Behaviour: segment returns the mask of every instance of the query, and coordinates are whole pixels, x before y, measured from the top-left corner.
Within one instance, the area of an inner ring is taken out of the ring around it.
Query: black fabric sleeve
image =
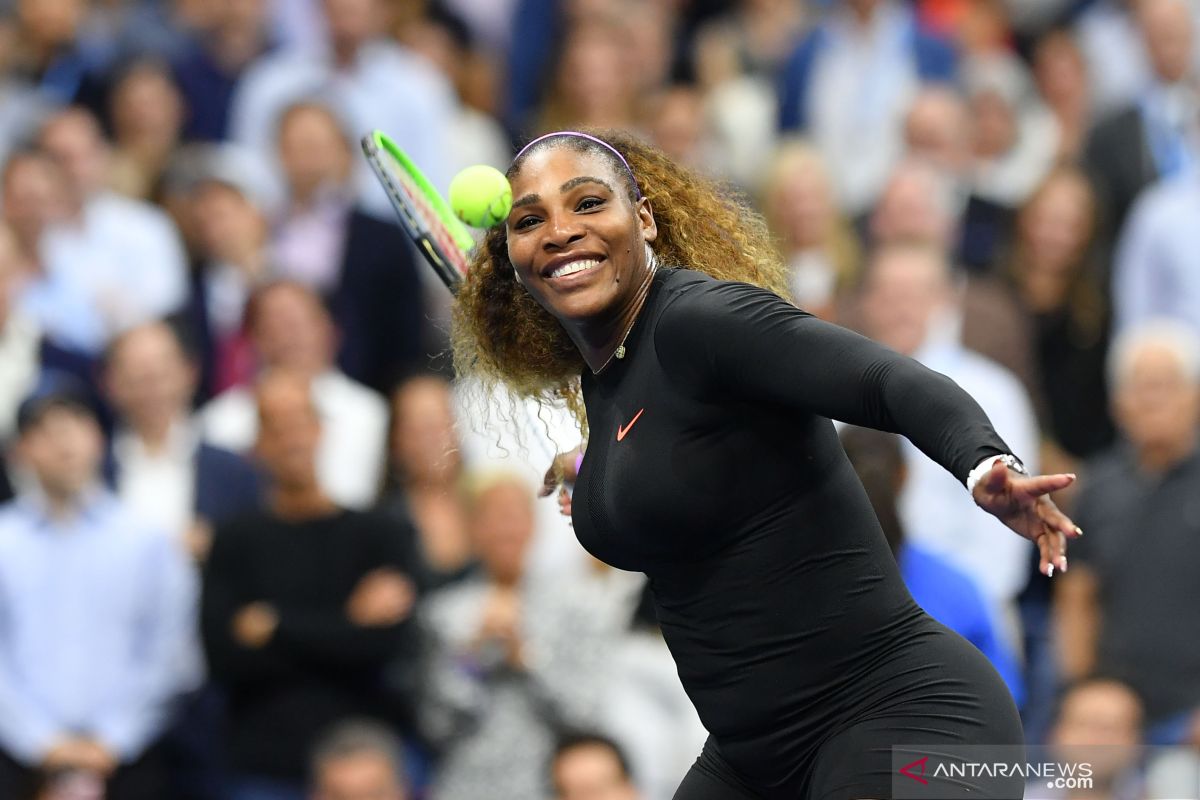
[[[988,456],[1010,452],[976,401],[949,378],[862,336],[803,312],[769,291],[739,282],[701,282],[684,288],[664,306],[655,333],[655,346],[664,368],[678,380],[699,382],[701,391],[722,393],[903,435],[963,483],[972,468]]]

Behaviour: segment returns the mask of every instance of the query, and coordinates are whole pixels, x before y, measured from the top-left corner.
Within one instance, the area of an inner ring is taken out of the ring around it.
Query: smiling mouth
[[[575,260],[559,265],[549,272],[547,277],[550,279],[560,278],[579,273],[595,268],[600,264],[602,259],[596,259],[588,258]]]

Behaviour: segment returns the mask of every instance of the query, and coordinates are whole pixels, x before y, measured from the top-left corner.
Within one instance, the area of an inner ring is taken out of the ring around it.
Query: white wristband
[[[966,479],[967,492],[972,493],[976,485],[991,469],[997,461],[1003,462],[1008,468],[1021,474],[1028,475],[1028,471],[1016,457],[1010,454],[1002,454],[985,458],[971,470]]]

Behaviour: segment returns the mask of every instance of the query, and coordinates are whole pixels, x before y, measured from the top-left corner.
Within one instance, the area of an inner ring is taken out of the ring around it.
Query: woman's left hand
[[[997,461],[990,470],[974,487],[973,497],[977,505],[995,516],[1019,534],[1037,544],[1040,554],[1039,572],[1051,577],[1056,568],[1063,572],[1067,571],[1066,539],[1079,537],[1083,533],[1065,514],[1060,511],[1048,495],[1072,484],[1076,477],[1072,474],[1059,474],[1035,476],[1025,476],[1010,470],[1001,462]]]

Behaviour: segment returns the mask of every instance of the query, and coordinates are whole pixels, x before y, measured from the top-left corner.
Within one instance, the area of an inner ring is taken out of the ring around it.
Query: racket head
[[[468,266],[467,255],[476,243],[464,225],[455,216],[449,206],[416,165],[393,140],[380,131],[374,131],[361,139],[361,146],[368,163],[383,187],[406,232],[414,242],[418,250],[451,292],[456,291],[466,274]]]

